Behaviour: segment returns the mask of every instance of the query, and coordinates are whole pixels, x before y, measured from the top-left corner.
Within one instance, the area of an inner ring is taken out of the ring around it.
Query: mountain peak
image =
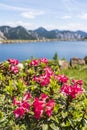
[[[35,30],[33,31],[39,31],[46,32],[47,31],[44,27],[40,27]]]

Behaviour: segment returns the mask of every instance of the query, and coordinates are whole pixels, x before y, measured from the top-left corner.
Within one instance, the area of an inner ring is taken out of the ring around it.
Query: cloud
[[[5,9],[18,11],[27,11],[31,9],[28,8],[18,7],[14,6],[1,3],[0,4],[0,9]]]
[[[29,12],[24,12],[20,15],[25,18],[32,19],[36,18],[36,16],[39,16],[44,14],[44,12],[42,11],[27,11]]]
[[[78,17],[82,19],[87,19],[87,13],[83,13]]]
[[[68,15],[66,15],[61,18],[63,19],[71,19],[72,17]]]
[[[23,12],[22,15],[23,16],[27,18],[28,16],[29,18],[29,14],[31,18],[32,17],[44,14],[44,11],[39,10],[30,8],[25,8],[17,6],[8,5],[6,4],[0,3],[0,9],[9,10],[18,11]]]

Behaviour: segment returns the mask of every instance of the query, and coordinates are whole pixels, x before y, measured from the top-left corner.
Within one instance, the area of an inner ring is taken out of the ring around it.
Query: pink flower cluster
[[[9,68],[12,73],[16,74],[20,71],[19,70],[18,66],[10,66]]]
[[[39,61],[36,59],[35,59],[30,62],[30,66],[38,66],[39,65]]]
[[[79,81],[72,80],[73,84],[69,85],[65,84],[61,87],[61,92],[65,95],[70,96],[72,98],[76,98],[77,93],[78,94],[81,94],[83,91],[82,84],[82,80],[77,80]]]
[[[35,59],[30,62],[30,66],[37,66],[42,63],[45,63],[47,66],[48,62],[48,59],[46,58],[41,58],[39,59]]]
[[[73,84],[77,84],[81,86],[83,85],[83,81],[81,80],[74,80],[74,79],[70,82]]]
[[[23,99],[21,100],[23,101],[17,101],[17,100],[15,97],[13,101],[14,106],[18,107],[13,111],[15,112],[13,112],[16,118],[20,117],[21,119],[24,115],[24,114],[29,112],[30,107],[34,106],[33,107],[34,115],[36,119],[40,119],[44,113],[49,117],[52,115],[52,112],[54,108],[55,104],[53,99],[49,99],[49,98],[46,94],[42,93],[39,98],[37,97],[34,98],[34,103],[33,101],[32,105],[28,103],[28,101],[31,97],[30,93],[29,92],[25,94]]]
[[[10,59],[12,58],[8,59],[8,62],[12,65],[18,65],[19,61],[16,59]]]
[[[55,76],[55,80],[56,78],[60,83],[64,84],[65,82],[66,84],[69,78],[66,76],[62,74],[61,74],[57,76]]]
[[[55,104],[53,99],[50,99],[49,101],[49,97],[45,94],[41,94],[40,98],[37,98],[37,96],[34,100],[33,107],[34,105],[34,111],[35,117],[36,119],[40,119],[44,112],[49,118],[52,114],[52,112],[54,108]]]
[[[20,117],[21,118],[24,116],[25,112],[29,112],[30,105],[27,100],[29,100],[31,97],[30,93],[28,92],[24,95],[24,99],[23,97],[22,101],[17,101],[17,100],[14,96],[13,104],[18,107],[14,110],[14,114],[16,118]]]
[[[50,77],[55,74],[53,72],[49,67],[45,67],[47,68],[44,68],[45,73],[39,76],[38,77],[34,76],[34,81],[35,81],[40,84],[42,85],[40,86],[45,86],[49,84],[50,82]]]
[[[16,74],[20,71],[19,70],[18,66],[17,66],[19,62],[17,61],[19,60],[13,59],[8,59],[9,64],[10,62],[10,67],[9,68],[12,73]]]
[[[41,58],[40,57],[39,62],[42,63],[48,64],[48,59],[46,58]]]

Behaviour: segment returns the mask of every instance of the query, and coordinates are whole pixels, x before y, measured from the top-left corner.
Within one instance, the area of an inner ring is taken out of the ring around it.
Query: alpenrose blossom
[[[31,99],[31,95],[30,92],[26,92],[24,95],[23,100],[24,101]]]
[[[45,111],[47,116],[50,117],[52,115],[52,111],[53,111],[55,105],[54,100],[49,100],[48,104],[47,102],[46,105]]]
[[[16,59],[14,59],[10,58],[9,60],[8,58],[8,62],[12,65],[18,65],[19,61]]]
[[[16,118],[21,117],[22,118],[26,112],[29,112],[30,104],[26,101],[22,101],[24,102],[21,102],[18,106],[14,111],[15,112],[13,112]]]
[[[37,98],[37,96],[34,100],[33,106],[34,108],[34,114],[36,119],[40,119],[44,113],[49,117],[51,116],[54,108],[55,104],[53,99],[49,99],[49,98],[46,94],[42,93],[44,94],[41,94],[40,98]]]
[[[49,98],[48,95],[47,95],[43,93],[40,95],[40,98],[44,101],[45,101]]]
[[[61,89],[61,93],[62,93],[67,96],[70,96],[72,98],[76,98],[77,94],[81,94],[83,92],[83,88],[77,84],[71,85],[66,85],[66,84],[62,86]]]
[[[83,85],[83,81],[81,80],[74,80],[74,79],[70,82],[73,84],[77,84],[81,86]]]
[[[40,57],[39,62],[42,63],[48,64],[48,59],[46,58],[41,58]]]
[[[44,75],[38,76],[39,77],[34,76],[33,80],[40,84],[42,86],[46,86],[50,83],[50,79],[47,74],[42,74]]]
[[[65,82],[66,84],[69,78],[66,76],[62,74],[61,74],[57,76],[55,76],[55,80],[56,78],[60,83],[64,84]]]
[[[34,115],[36,119],[40,119],[43,113],[44,109],[44,105],[46,105],[43,103],[45,102],[36,97],[34,100],[33,106],[34,108]]]
[[[25,112],[24,108],[22,107],[18,107],[18,108],[14,110],[14,114],[17,119],[19,117],[22,118]]]
[[[50,69],[52,68],[46,67],[44,69],[44,73],[42,75],[38,76],[34,76],[33,80],[40,84],[42,86],[47,86],[50,82],[51,75],[52,76],[54,76],[54,72]]]
[[[12,73],[16,74],[20,71],[19,70],[18,66],[13,66],[12,64],[9,68]]]
[[[30,62],[30,66],[37,66],[41,64],[41,63],[45,63],[47,66],[48,62],[48,59],[46,58],[42,58],[38,59],[35,59]]]
[[[44,68],[45,74],[49,77],[54,76],[54,73],[50,67],[46,67]]]
[[[14,97],[13,102],[14,105],[19,105],[20,107],[21,103],[22,103],[27,100],[31,99],[31,95],[30,92],[26,92],[24,95],[23,99],[20,101],[17,100],[16,97]]]
[[[35,59],[30,62],[30,66],[38,66],[39,64],[39,60],[37,59]]]
[[[21,119],[23,117],[25,113],[29,112],[30,106],[32,106],[28,103],[27,99],[28,101],[31,97],[30,93],[29,92],[25,93],[23,99],[20,101],[17,100],[15,96],[13,100],[13,105],[18,107],[13,111],[15,112],[13,112],[16,118],[20,117]]]

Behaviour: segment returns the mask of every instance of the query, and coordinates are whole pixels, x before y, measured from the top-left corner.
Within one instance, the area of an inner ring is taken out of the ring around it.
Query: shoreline
[[[77,41],[87,41],[87,40],[81,39],[69,39],[71,40],[63,39],[45,39],[31,40],[13,40],[9,39],[7,40],[0,40],[0,44],[4,44],[7,43],[5,44],[14,43],[24,43],[25,41],[25,43],[38,42],[46,42],[59,41],[67,41],[65,42],[70,41],[68,42]]]

